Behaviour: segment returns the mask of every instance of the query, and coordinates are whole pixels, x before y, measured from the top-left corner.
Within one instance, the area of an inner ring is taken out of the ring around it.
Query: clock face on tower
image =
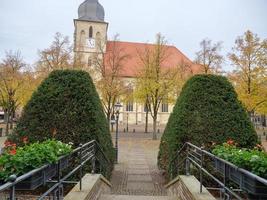
[[[86,46],[90,48],[95,48],[95,39],[91,38],[90,38],[86,40]]]

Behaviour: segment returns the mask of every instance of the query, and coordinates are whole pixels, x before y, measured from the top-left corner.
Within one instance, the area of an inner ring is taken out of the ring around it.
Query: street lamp
[[[118,101],[114,106],[114,110],[115,116],[115,118],[113,114],[113,117],[116,121],[116,134],[115,143],[116,159],[116,163],[118,163],[118,123],[119,119],[120,109],[122,106]]]
[[[111,130],[113,133],[113,128],[116,123],[115,117],[113,113],[110,120],[111,126]]]
[[[129,117],[129,113],[127,113],[127,125],[126,130],[127,134],[129,130],[128,123]]]

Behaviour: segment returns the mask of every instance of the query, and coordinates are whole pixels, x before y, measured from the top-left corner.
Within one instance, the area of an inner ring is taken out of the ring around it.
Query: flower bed
[[[242,149],[238,148],[234,145],[231,145],[227,143],[221,146],[216,146],[213,151],[213,155],[214,154],[221,158],[230,162],[239,167],[247,170],[263,178],[267,179],[267,154],[264,152],[260,150],[256,149],[251,150],[247,149]]]
[[[267,154],[261,150],[261,146],[257,145],[254,149],[250,150],[251,149],[241,149],[236,146],[233,141],[229,141],[221,146],[216,146],[213,151],[213,154],[223,159],[232,163],[238,167],[246,170],[262,178],[267,179]],[[229,177],[229,179],[238,184],[246,191],[250,194],[267,197],[267,186],[261,183],[254,178],[247,175],[241,172],[235,168],[229,165],[224,166],[224,163],[218,159],[215,159],[215,169],[223,174],[225,166],[226,173]]]
[[[19,184],[18,185],[17,189],[20,189],[20,184],[22,186],[21,189],[34,189],[43,184],[47,180],[55,176],[56,174],[56,164],[60,157],[69,154],[72,150],[71,145],[65,144],[61,142],[53,140],[49,140],[41,143],[35,143],[28,145],[23,146],[25,147],[16,148],[16,144],[13,144],[8,141],[5,144],[4,153],[0,157],[0,180],[5,183],[11,175],[20,176],[34,169],[40,168],[45,165],[49,165],[42,173],[37,173]],[[25,144],[27,140],[24,137]],[[27,188],[23,186],[28,185]]]

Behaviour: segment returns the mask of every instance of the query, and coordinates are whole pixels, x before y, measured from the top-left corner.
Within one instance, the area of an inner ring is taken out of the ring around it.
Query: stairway
[[[159,141],[153,141],[149,140],[132,138],[128,138],[123,140],[121,139],[119,143],[119,163],[115,165],[112,176],[111,183],[112,186],[110,194],[102,194],[99,200],[177,200],[177,197],[173,197],[167,196],[167,192],[164,186],[165,184],[165,180],[157,166],[157,156]]]
[[[177,197],[161,196],[138,196],[122,195],[102,195],[100,199],[101,200],[177,200]]]

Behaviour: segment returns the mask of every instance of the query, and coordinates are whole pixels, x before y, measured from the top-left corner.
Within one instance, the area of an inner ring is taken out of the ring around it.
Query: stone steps
[[[137,196],[121,195],[102,195],[100,198],[100,200],[178,200],[178,198],[177,197],[161,196]]]

